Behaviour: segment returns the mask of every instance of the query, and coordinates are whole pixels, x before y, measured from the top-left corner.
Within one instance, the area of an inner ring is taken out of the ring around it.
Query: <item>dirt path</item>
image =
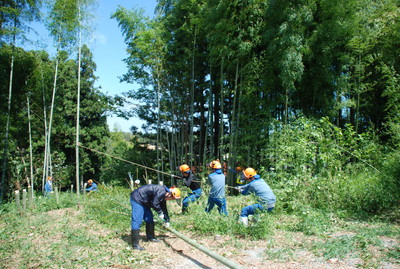
[[[208,238],[209,237],[196,238],[192,236],[197,242],[230,260],[233,261],[244,268],[253,269],[272,268],[270,269],[287,268],[344,268],[357,268],[338,262],[340,261],[323,262],[318,260],[309,253],[302,253],[299,260],[286,263],[277,262],[272,260],[268,260],[265,254],[265,242],[261,241],[248,241],[238,242],[242,247],[238,248],[228,243],[230,239],[226,237]],[[196,248],[193,247],[181,239],[167,232],[168,236],[162,238],[164,243],[163,245],[148,243],[143,244],[146,250],[157,254],[150,268],[154,269],[169,268],[211,268],[209,269],[229,268]]]

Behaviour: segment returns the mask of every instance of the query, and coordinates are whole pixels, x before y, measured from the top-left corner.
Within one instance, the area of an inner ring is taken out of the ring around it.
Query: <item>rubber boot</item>
[[[248,227],[248,217],[239,217],[239,222],[241,223],[246,227]]]
[[[146,232],[147,240],[150,242],[160,242],[160,240],[156,239],[154,229],[155,224],[153,223],[146,223]]]
[[[131,230],[131,237],[132,245],[133,249],[139,250],[141,251],[145,249],[143,248],[139,245],[140,231],[141,230]]]

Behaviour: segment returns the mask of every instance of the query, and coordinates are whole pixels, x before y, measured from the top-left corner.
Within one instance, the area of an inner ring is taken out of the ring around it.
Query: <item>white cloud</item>
[[[91,44],[100,44],[104,45],[107,44],[107,37],[101,33],[99,32],[95,32],[92,37],[90,41]]]

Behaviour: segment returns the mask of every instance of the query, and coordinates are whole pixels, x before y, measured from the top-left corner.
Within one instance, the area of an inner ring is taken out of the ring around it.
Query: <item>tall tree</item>
[[[76,125],[76,143],[75,147],[76,155],[76,192],[79,197],[79,177],[80,173],[79,164],[79,151],[80,119],[80,102],[81,80],[81,62],[82,40],[82,33],[88,33],[89,26],[89,22],[88,18],[89,18],[95,2],[94,0],[79,0],[78,3],[78,39],[78,64],[77,69],[78,69],[77,92],[77,102]]]
[[[18,34],[23,33],[24,23],[29,22],[36,18],[38,11],[38,6],[40,5],[40,1],[31,0],[31,1],[20,0],[18,1],[2,1],[0,8],[0,43],[3,39],[8,40],[13,48],[15,46]],[[8,147],[9,131],[12,95],[14,66],[14,54],[12,54],[10,65],[9,82],[8,106],[4,148],[3,155],[2,172],[0,184],[0,203],[2,203],[4,194],[6,170],[7,166]]]
[[[143,10],[126,10],[125,8],[119,7],[112,17],[116,19],[125,37],[125,42],[128,46],[129,57],[124,60],[128,66],[128,73],[123,76],[123,80],[127,82],[138,82],[143,87],[136,91],[132,91],[127,94],[128,97],[142,101],[147,105],[139,107],[136,113],[141,117],[145,118],[155,123],[157,135],[156,142],[157,159],[156,164],[158,170],[161,170],[162,160],[162,151],[163,147],[161,133],[161,117],[162,109],[161,102],[164,84],[164,64],[163,57],[165,53],[164,46],[160,32],[161,30],[158,20],[151,20],[143,15]]]
[[[50,114],[48,128],[46,131],[46,139],[45,157],[43,173],[43,183],[48,174],[51,174],[51,149],[50,149],[54,109],[55,105],[55,97],[57,85],[59,58],[60,49],[65,49],[76,41],[76,32],[78,28],[79,21],[78,18],[79,10],[77,1],[60,0],[56,0],[52,3],[50,3],[50,10],[49,17],[47,21],[47,27],[53,37],[56,44],[56,55],[54,79],[51,104],[50,109]]]

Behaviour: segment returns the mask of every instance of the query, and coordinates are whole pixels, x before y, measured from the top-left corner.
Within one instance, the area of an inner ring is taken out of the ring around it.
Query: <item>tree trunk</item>
[[[158,110],[157,117],[157,133],[156,144],[157,166],[157,170],[160,170],[160,161],[161,163],[160,154],[160,138],[161,126],[160,116],[161,112],[160,101],[160,82],[158,77],[157,80],[157,112]],[[161,180],[160,175],[161,174],[157,173],[157,178],[159,183]]]
[[[223,145],[224,125],[224,120],[223,122],[224,114],[224,91],[223,80],[224,74],[223,76],[224,63],[224,59],[222,59],[220,70],[220,91],[219,104],[214,104],[216,105],[218,120],[216,117],[215,122],[215,124],[219,127],[218,129],[216,145],[216,152],[214,152],[218,155],[217,158],[222,160],[223,154]]]
[[[237,61],[236,67],[235,80],[234,93],[233,108],[230,127],[230,132],[229,153],[228,167],[230,167],[233,169],[235,161],[236,153],[235,155],[236,150],[234,147],[234,134],[235,134],[237,130],[235,129],[236,125],[235,123],[236,121],[236,105],[237,101],[238,83],[239,64]],[[230,173],[230,175],[228,179],[228,185],[233,186],[234,181],[234,177],[235,176]]]
[[[194,166],[193,165],[194,160],[193,143],[193,139],[194,119],[194,99],[195,77],[194,79],[195,74],[194,69],[195,71],[195,55],[196,35],[196,31],[195,29],[195,34],[193,44],[192,65],[191,76],[190,101],[190,125],[189,146],[189,159],[190,167]]]
[[[2,172],[0,191],[0,205],[3,201],[5,188],[5,179],[7,166],[8,150],[9,127],[10,123],[11,106],[12,90],[13,77],[14,65],[14,50],[12,53],[10,69],[10,70],[9,93],[7,114],[6,129],[5,136],[3,157]]]
[[[46,160],[44,164],[44,169],[45,177],[46,179],[48,175],[52,176],[51,157],[51,151],[50,147],[51,141],[51,135],[53,118],[53,114],[55,103],[55,97],[57,82],[58,74],[59,58],[59,54],[60,40],[57,48],[56,55],[56,64],[55,69],[53,86],[52,99],[50,110],[50,115],[48,128],[47,135],[45,150],[47,152],[47,156]]]
[[[207,120],[205,129],[204,134],[205,132],[204,145],[203,158],[202,165],[204,166],[208,157],[208,156],[212,156],[213,143],[213,139],[211,138],[210,140],[210,144],[208,152],[210,154],[207,154],[208,134],[209,131],[210,133],[210,137],[214,137],[213,136],[212,127],[213,126],[212,119],[213,97],[213,93],[212,88],[213,90],[212,83],[212,68],[210,64],[210,83],[209,88],[208,105]]]
[[[47,155],[47,137],[48,130],[47,121],[46,102],[44,82],[43,69],[41,69],[42,81],[42,85],[43,103],[44,123],[44,127],[45,143],[45,148],[43,164],[42,184],[42,193],[44,193],[44,189],[46,177],[46,173]]]
[[[77,105],[76,126],[76,143],[75,147],[76,159],[76,186],[79,186],[79,172],[80,174],[79,168],[80,164],[79,155],[79,144],[80,122],[80,101],[81,79],[81,42],[82,38],[81,27],[79,29],[79,37],[78,58],[78,75],[77,96]],[[79,187],[77,187],[76,191],[77,193],[78,198],[80,193],[79,191]],[[79,21],[80,23],[81,12],[79,6]]]
[[[29,98],[29,94],[28,93],[27,100],[28,118],[28,126],[29,140],[29,144],[30,162],[30,187],[31,191],[30,193],[33,199],[34,187],[34,182],[33,167],[33,163],[32,144],[32,140],[31,123],[30,104]]]

